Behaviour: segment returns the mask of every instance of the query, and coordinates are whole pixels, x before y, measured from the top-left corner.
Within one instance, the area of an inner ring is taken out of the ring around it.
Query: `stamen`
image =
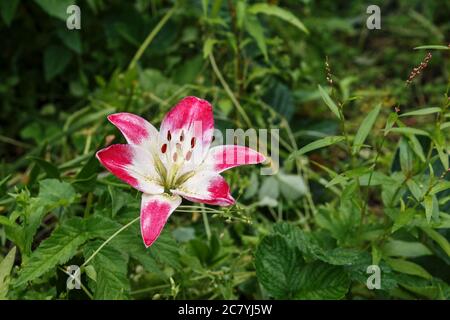
[[[167,133],[167,140],[170,141],[171,141],[171,134],[170,129]]]
[[[164,154],[167,150],[167,144],[163,144],[161,148],[161,152]]]
[[[176,151],[173,155],[173,161],[176,162],[178,157],[178,153]]]
[[[180,142],[183,142],[184,140],[184,131],[182,131],[180,137]]]
[[[195,147],[196,139],[194,136],[191,140],[191,148],[194,148]]]
[[[192,151],[188,151],[185,157],[185,158],[188,162],[190,160],[192,155]]]

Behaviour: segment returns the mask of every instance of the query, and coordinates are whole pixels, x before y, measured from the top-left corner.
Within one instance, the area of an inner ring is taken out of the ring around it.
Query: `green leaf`
[[[16,13],[19,2],[19,0],[8,0],[6,1],[0,1],[0,12],[3,19],[3,20],[7,26],[11,26],[10,25]]]
[[[60,177],[60,173],[58,168],[51,163],[45,160],[38,157],[30,157],[30,160],[32,160],[38,164],[45,172],[48,178],[58,178]]]
[[[432,277],[424,268],[417,264],[406,260],[400,259],[394,259],[388,258],[390,259],[386,259],[386,261],[393,270],[401,273],[418,276],[427,279],[432,279]]]
[[[72,50],[76,53],[78,54],[82,54],[82,43],[80,35],[80,33],[72,30],[68,30],[67,28],[62,28],[58,30],[57,34],[58,36],[67,47],[68,48]]]
[[[292,24],[305,33],[309,34],[308,30],[300,20],[293,14],[289,11],[284,9],[277,6],[264,3],[253,4],[250,8],[249,6],[248,12],[254,14],[263,13],[261,14],[271,15],[275,16],[287,22]]]
[[[89,239],[83,229],[83,221],[79,218],[73,218],[62,225],[52,233],[50,237],[43,241],[39,247],[32,254],[30,258],[22,268],[16,281],[13,285],[20,286],[39,277],[57,265],[67,262],[71,257],[75,255],[79,246]]]
[[[429,194],[424,197],[423,203],[422,203],[425,209],[426,218],[428,223],[430,223],[431,219],[437,220],[439,216],[439,206],[438,201],[435,195],[431,195]]]
[[[450,122],[444,122],[446,123],[442,123],[440,126],[441,131],[442,130],[450,128]]]
[[[372,128],[376,120],[381,109],[381,105],[379,103],[374,109],[370,111],[366,117],[364,119],[355,136],[353,144],[352,153],[354,154],[358,153],[360,149]]]
[[[7,295],[9,287],[10,279],[10,275],[12,268],[14,264],[16,253],[16,247],[13,247],[9,252],[5,258],[0,262],[0,300],[4,300],[7,299]]]
[[[409,258],[424,256],[428,255],[432,255],[432,253],[426,246],[419,242],[413,242],[398,240],[390,240],[383,246],[382,251],[385,256],[393,256]]]
[[[429,133],[423,130],[409,127],[397,127],[389,130],[389,134],[391,132],[405,134],[411,134],[418,135],[429,136]]]
[[[203,58],[207,58],[212,53],[214,45],[218,42],[217,40],[212,38],[208,38],[204,43],[203,48]]]
[[[422,45],[424,46],[420,46],[413,48],[416,50],[424,49],[429,50],[450,50],[450,47],[441,45]]]
[[[276,176],[279,182],[279,186],[281,193],[285,198],[289,200],[293,200],[297,199],[302,196],[307,192],[305,183],[302,177],[298,175],[285,174],[280,171]]]
[[[94,299],[99,300],[122,300],[128,298],[130,287],[127,274],[128,256],[122,251],[120,251],[110,246],[106,246],[100,251],[99,251],[91,261],[91,264],[95,270],[97,282],[90,282],[90,286],[94,288]],[[84,255],[86,259],[103,243],[99,240],[90,242],[85,246]]]
[[[436,113],[440,113],[442,111],[441,108],[437,107],[430,107],[428,108],[424,108],[408,112],[401,114],[400,117],[413,116],[423,115],[427,115]]]
[[[389,132],[389,131],[393,126],[396,122],[398,118],[398,114],[395,112],[391,112],[386,122],[384,136],[386,136]]]
[[[315,262],[305,266],[298,275],[300,279],[300,289],[294,298],[313,300],[335,300],[344,298],[349,289],[350,281],[347,276],[342,267],[333,266],[320,262]]]
[[[341,119],[341,116],[338,108],[334,102],[325,90],[319,85],[318,86],[319,92],[322,99],[329,108],[336,116],[339,119]]]
[[[276,235],[271,236],[267,236],[262,240],[257,249],[255,256],[255,260],[256,272],[258,280],[261,284],[268,292],[272,296],[279,299],[286,299],[293,298],[300,288],[300,277],[303,261],[300,252],[290,247],[282,236]]]
[[[75,0],[34,0],[45,12],[51,16],[58,18],[64,21],[66,21],[67,17],[69,16],[66,11],[69,6],[77,3],[76,2]]]
[[[44,50],[44,73],[46,81],[49,81],[64,71],[68,65],[72,57],[72,53],[64,47],[58,46],[50,46]]]
[[[346,138],[342,136],[328,136],[310,143],[298,150],[292,153],[289,157],[290,158],[297,157],[304,154],[314,150],[332,145],[342,141]]]
[[[412,151],[406,139],[402,138],[399,143],[399,149],[400,165],[403,173],[407,176],[411,173],[413,169],[414,159]]]
[[[251,17],[250,15],[245,21],[245,27],[247,31],[254,40],[255,40],[258,47],[267,62],[269,59],[268,54],[267,47],[264,34],[264,30],[260,23],[256,17]]]
[[[76,193],[74,189],[70,184],[66,182],[62,182],[56,179],[46,179],[39,182],[40,188],[38,197],[40,202],[44,205],[53,207],[66,206],[70,205],[75,199]]]
[[[438,232],[437,231],[427,227],[422,227],[421,229],[442,248],[447,255],[448,256],[450,257],[450,244],[446,238]]]

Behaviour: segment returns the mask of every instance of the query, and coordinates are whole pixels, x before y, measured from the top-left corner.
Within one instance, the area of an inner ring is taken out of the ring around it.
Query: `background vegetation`
[[[450,295],[450,236],[449,127],[449,1],[371,1],[381,7],[381,31],[365,28],[367,1],[278,1],[210,0],[174,1],[156,0],[114,1],[96,0],[76,1],[81,8],[81,30],[66,30],[66,9],[74,0],[0,1],[0,105],[0,298],[17,299],[238,299],[278,298],[299,299],[447,299]],[[106,172],[94,157],[94,152],[108,144],[124,141],[118,131],[105,120],[108,114],[120,111],[136,112],[158,125],[166,111],[187,94],[202,97],[213,103],[217,128],[279,128],[281,171],[276,176],[260,176],[258,167],[244,167],[225,173],[238,204],[230,208],[203,207],[186,202],[171,217],[162,235],[148,251],[141,242],[138,223],[128,227],[93,256],[96,249],[139,214],[140,194]],[[82,290],[66,290],[66,265],[82,265]],[[381,266],[381,290],[366,289],[367,267],[372,263]],[[429,50],[433,56],[409,85],[405,84],[411,71],[422,62]],[[437,46],[413,50],[425,45]]]

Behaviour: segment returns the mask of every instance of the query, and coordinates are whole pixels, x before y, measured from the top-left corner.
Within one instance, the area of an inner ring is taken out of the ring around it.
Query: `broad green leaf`
[[[69,63],[72,57],[72,53],[64,47],[60,46],[50,46],[44,50],[44,58],[43,62],[44,68],[44,74],[46,81],[50,81],[55,77],[59,75],[65,70]]]
[[[440,113],[442,110],[441,108],[437,107],[430,107],[428,108],[424,108],[408,112],[401,114],[400,117],[412,116],[427,115],[436,113]]]
[[[428,255],[432,255],[432,253],[426,246],[419,242],[413,242],[398,240],[390,240],[386,242],[382,249],[384,255],[387,256],[401,257],[410,258],[423,256]]]
[[[450,122],[444,122],[446,123],[442,123],[440,126],[441,131],[442,130],[450,128]]]
[[[422,162],[425,162],[426,160],[422,146],[419,141],[415,135],[407,135],[408,141],[409,139],[409,144],[411,148],[414,152],[419,158]]]
[[[67,8],[71,5],[76,4],[76,0],[34,0],[45,12],[51,16],[58,18],[64,21],[70,16],[67,13]]]
[[[448,170],[449,168],[449,153],[446,149],[445,147],[441,146],[438,144],[436,144],[436,149],[438,153],[439,158],[445,170]]]
[[[52,233],[50,237],[42,242],[40,246],[33,252],[30,258],[20,271],[19,276],[14,284],[16,286],[20,286],[39,277],[57,265],[67,262],[77,251],[79,246],[89,239],[83,229],[83,221],[78,218],[74,218],[67,221]]]
[[[389,130],[389,132],[399,133],[404,134],[411,134],[418,135],[429,136],[429,133],[423,130],[409,127],[397,127]]]
[[[0,263],[0,300],[4,300],[7,299],[7,295],[9,287],[10,279],[10,275],[12,268],[14,264],[16,253],[16,247],[13,247]]]
[[[332,145],[345,140],[345,137],[341,136],[329,136],[324,138],[323,138],[310,143],[298,150],[292,153],[289,157],[290,158],[299,156],[314,150]]]
[[[394,259],[388,258],[390,259],[386,259],[386,261],[392,269],[398,272],[421,277],[427,279],[432,279],[432,277],[424,268],[417,264],[406,260],[400,259]]]
[[[335,300],[344,298],[349,289],[350,281],[347,276],[342,267],[333,266],[320,262],[315,262],[305,266],[297,276],[300,278],[300,289],[294,298],[312,300]]]
[[[94,299],[99,300],[122,300],[128,298],[130,287],[127,273],[128,257],[124,251],[120,251],[110,246],[106,246],[100,251],[99,251],[91,261],[91,265],[94,267],[96,274],[96,282],[90,282],[90,286],[94,288]],[[103,243],[97,240],[89,243],[85,246],[84,255],[86,259]]]
[[[275,176],[278,180],[281,193],[285,198],[289,200],[293,200],[297,199],[302,196],[307,192],[306,186],[302,177],[298,175],[285,174],[280,172]]]
[[[318,86],[319,92],[322,99],[332,112],[335,114],[338,119],[341,119],[341,115],[338,108],[334,102],[325,90],[319,85]]]
[[[446,254],[450,257],[450,244],[446,238],[434,229],[427,227],[422,227],[421,229],[442,248]]]
[[[66,182],[62,182],[56,179],[47,179],[39,181],[40,188],[38,197],[40,202],[45,205],[54,207],[63,206],[67,206],[71,204],[75,200],[76,194],[74,188],[70,184]]]
[[[299,251],[290,247],[282,236],[277,235],[266,236],[259,245],[256,252],[255,257],[256,272],[258,280],[271,296],[280,299],[285,299],[294,298],[300,288],[300,276],[303,264],[303,260]]]
[[[374,109],[370,111],[366,117],[365,117],[356,134],[353,143],[352,153],[354,154],[358,153],[361,147],[366,139],[374,124],[376,120],[381,109],[381,105],[379,103]]]
[[[255,40],[258,47],[267,62],[269,60],[268,55],[267,47],[264,34],[264,30],[260,23],[256,17],[251,17],[250,15],[245,21],[245,27],[247,31],[254,40]]]
[[[444,180],[440,180],[433,186],[429,193],[429,194],[433,195],[443,191],[450,190],[450,181]]]
[[[260,13],[268,15],[272,15],[277,17],[287,22],[292,24],[305,33],[309,34],[308,30],[300,20],[293,14],[289,11],[285,9],[281,8],[277,6],[264,3],[253,4],[247,11],[253,14],[258,14]]]
[[[3,20],[7,26],[11,26],[10,25],[14,17],[18,7],[20,0],[8,0],[6,1],[0,1],[0,13],[3,19]]]

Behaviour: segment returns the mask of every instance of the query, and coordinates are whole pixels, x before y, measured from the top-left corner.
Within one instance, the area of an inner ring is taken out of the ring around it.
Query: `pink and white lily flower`
[[[247,147],[234,145],[223,145],[210,148],[213,137],[214,123],[212,107],[207,101],[191,96],[183,99],[165,115],[159,131],[145,119],[130,113],[118,113],[109,115],[108,118],[122,133],[129,144],[114,144],[97,152],[96,156],[104,167],[117,177],[143,193],[141,202],[140,219],[141,232],[145,246],[150,247],[158,237],[172,212],[181,204],[182,197],[190,201],[221,206],[233,205],[235,201],[231,195],[229,186],[220,173],[230,168],[242,165],[262,163],[266,159],[263,155]]]

